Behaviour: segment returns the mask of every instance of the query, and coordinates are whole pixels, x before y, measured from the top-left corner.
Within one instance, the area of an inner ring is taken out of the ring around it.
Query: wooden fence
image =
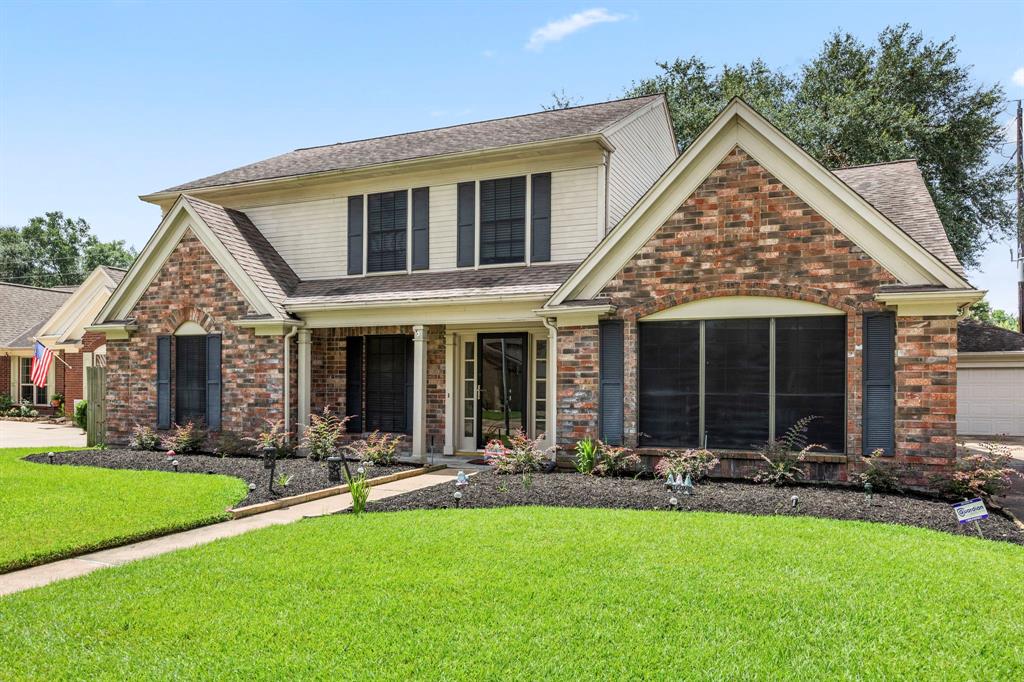
[[[87,446],[93,446],[105,443],[106,421],[106,367],[100,366],[86,367],[86,372],[88,389],[87,424]]]

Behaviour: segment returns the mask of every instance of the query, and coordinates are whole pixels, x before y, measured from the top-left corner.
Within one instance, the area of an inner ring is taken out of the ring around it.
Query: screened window
[[[31,374],[32,358],[20,358],[20,401],[26,401],[31,404],[41,405],[46,403],[47,387],[36,387],[31,380]]]
[[[808,435],[810,442],[823,444],[828,451],[844,451],[845,426],[845,316],[649,322],[639,324],[639,427],[642,445],[674,447],[683,446],[747,450],[769,439],[779,437],[802,416],[815,415]]]
[[[525,258],[526,212],[526,176],[480,181],[480,264],[492,264],[524,262]]]
[[[207,390],[207,337],[202,335],[175,336],[175,380],[174,384],[175,398],[175,423],[182,424],[191,421],[197,423],[206,422]]]
[[[365,389],[366,429],[397,433],[408,433],[410,424],[412,361],[412,340],[405,336],[366,336],[364,345],[366,354],[365,377]]]
[[[367,259],[367,272],[383,272],[407,269],[406,247],[408,224],[408,194],[405,190],[367,195],[368,244]]]

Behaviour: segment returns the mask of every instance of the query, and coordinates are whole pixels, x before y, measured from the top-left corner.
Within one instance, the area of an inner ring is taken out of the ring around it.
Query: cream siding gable
[[[325,199],[244,209],[246,214],[293,270],[300,279],[330,278],[342,276],[346,273],[347,241],[347,201],[343,199]]]
[[[551,190],[551,262],[577,262],[585,258],[597,242],[599,237],[597,229],[599,211],[598,198],[598,168],[593,167],[552,173]]]
[[[666,118],[663,105],[660,101],[643,110],[634,118],[606,135],[616,149],[611,155],[608,171],[608,215],[607,230],[612,229],[674,161],[677,154],[671,128]]]

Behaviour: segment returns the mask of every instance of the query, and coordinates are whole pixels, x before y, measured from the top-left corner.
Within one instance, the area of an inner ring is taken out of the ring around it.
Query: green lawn
[[[222,476],[115,470],[86,467],[56,466],[26,462],[19,458],[32,453],[73,448],[0,448],[0,572],[28,565],[180,529],[189,528],[226,518],[225,509],[242,499],[247,493],[246,484],[238,479]]]
[[[0,599],[0,670],[16,679],[537,679],[949,679],[1024,680],[1024,552],[1021,547],[911,528],[816,519],[634,511],[513,508],[333,516],[267,529]]]

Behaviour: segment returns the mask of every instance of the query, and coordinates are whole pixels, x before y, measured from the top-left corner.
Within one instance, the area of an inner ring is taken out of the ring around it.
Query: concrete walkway
[[[43,422],[24,422],[0,420],[0,448],[25,447],[50,447],[55,446],[86,447],[86,433],[73,425],[52,424]]]
[[[220,539],[236,536],[259,528],[290,523],[305,518],[331,514],[351,507],[351,495],[346,493],[286,508],[228,521],[115,548],[95,552],[76,557],[0,575],[0,596],[66,579],[81,576],[93,571],[208,543]],[[369,500],[377,500],[453,480],[458,473],[454,468],[437,471],[372,487]]]

